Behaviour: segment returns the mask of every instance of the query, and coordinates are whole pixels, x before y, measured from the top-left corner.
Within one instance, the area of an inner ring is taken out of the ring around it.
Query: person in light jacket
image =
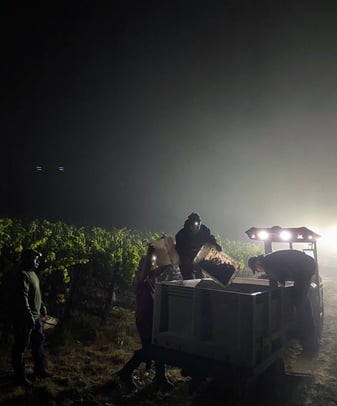
[[[46,308],[42,300],[39,278],[36,271],[39,266],[39,259],[41,255],[38,251],[31,249],[24,249],[21,254],[21,259],[20,268],[16,276],[14,284],[14,294],[12,308],[12,320],[14,339],[12,350],[12,364],[14,371],[14,376],[16,384],[31,385],[32,383],[27,377],[25,371],[24,358],[24,354],[30,342],[31,342],[33,360],[34,364],[34,376],[40,378],[50,377],[51,375],[45,368],[44,346],[45,337],[43,332],[41,318],[47,314]]]

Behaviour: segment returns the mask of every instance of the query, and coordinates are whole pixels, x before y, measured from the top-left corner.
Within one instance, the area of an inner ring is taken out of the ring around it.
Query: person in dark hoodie
[[[306,298],[309,290],[312,277],[315,273],[317,265],[316,261],[310,256],[301,251],[295,250],[280,250],[264,255],[260,255],[249,258],[248,265],[254,273],[265,273],[270,281],[270,286],[285,286],[286,281],[294,281],[294,294],[295,304],[298,309],[300,309]]]
[[[34,361],[34,376],[40,378],[50,377],[51,375],[45,368],[45,362],[43,346],[45,338],[42,327],[41,317],[47,314],[46,308],[43,303],[38,275],[35,272],[39,266],[39,259],[42,254],[35,250],[31,249],[24,249],[21,254],[21,258],[20,269],[17,274],[14,284],[14,294],[12,310],[12,316],[14,340],[12,351],[12,364],[14,371],[14,376],[16,384],[29,385],[33,384],[25,375],[24,354],[26,349],[31,341],[33,363]]]
[[[201,223],[201,219],[198,214],[193,212],[188,217],[184,224],[184,227],[175,235],[176,243],[176,248],[180,258],[180,268],[183,279],[194,279],[200,275],[200,272],[196,269],[194,269],[193,260],[202,246],[207,243],[214,245],[221,252],[221,247],[217,242],[215,237],[211,234],[210,229]]]

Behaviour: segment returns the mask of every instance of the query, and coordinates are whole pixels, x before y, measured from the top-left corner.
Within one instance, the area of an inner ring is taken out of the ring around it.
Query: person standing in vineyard
[[[136,299],[136,309],[135,313],[136,319],[136,327],[141,339],[141,349],[135,351],[131,358],[117,374],[119,378],[126,386],[128,391],[134,388],[132,377],[133,371],[144,361],[148,370],[153,359],[152,332],[153,316],[154,300],[155,284],[158,278],[167,270],[167,266],[154,268],[154,247],[150,244],[148,248],[146,256],[141,259],[134,283]],[[161,390],[171,389],[173,386],[166,377],[165,365],[159,361],[155,361],[155,373],[154,382],[158,385]],[[177,273],[174,275],[177,277]]]
[[[185,220],[184,227],[175,235],[176,243],[176,248],[180,258],[180,268],[183,279],[194,279],[198,275],[193,266],[193,261],[202,246],[207,243],[214,245],[220,252],[222,250],[221,246],[217,243],[215,236],[211,234],[210,229],[203,224],[201,224],[200,216],[196,213],[191,213],[186,221]]]
[[[12,349],[12,364],[14,371],[14,376],[16,384],[30,385],[33,383],[26,377],[24,365],[24,353],[30,341],[31,342],[34,365],[34,376],[40,378],[50,377],[51,375],[45,368],[45,360],[43,347],[45,338],[42,327],[41,316],[45,316],[47,312],[42,300],[39,278],[35,271],[39,266],[39,258],[42,254],[35,250],[31,249],[24,249],[21,254],[20,270],[19,270],[14,283],[14,295],[11,314],[13,323],[13,327],[14,341]]]

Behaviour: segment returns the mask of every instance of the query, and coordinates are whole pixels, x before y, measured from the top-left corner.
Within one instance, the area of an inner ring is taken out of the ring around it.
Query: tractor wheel
[[[300,339],[301,344],[305,353],[310,356],[315,356],[318,352],[320,347],[321,327],[321,322],[315,322],[313,313],[310,304],[304,309],[306,310],[302,313],[303,321],[302,319],[303,327],[301,330],[302,335]]]

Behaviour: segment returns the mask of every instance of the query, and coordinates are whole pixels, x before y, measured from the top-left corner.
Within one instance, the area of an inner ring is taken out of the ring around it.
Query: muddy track
[[[290,371],[305,375],[308,379],[300,381],[293,400],[293,405],[309,405],[322,406],[337,405],[337,360],[336,356],[337,350],[337,274],[336,277],[322,277],[324,285],[324,302],[325,312],[324,325],[319,354],[314,358],[307,358],[300,354],[293,360]]]

